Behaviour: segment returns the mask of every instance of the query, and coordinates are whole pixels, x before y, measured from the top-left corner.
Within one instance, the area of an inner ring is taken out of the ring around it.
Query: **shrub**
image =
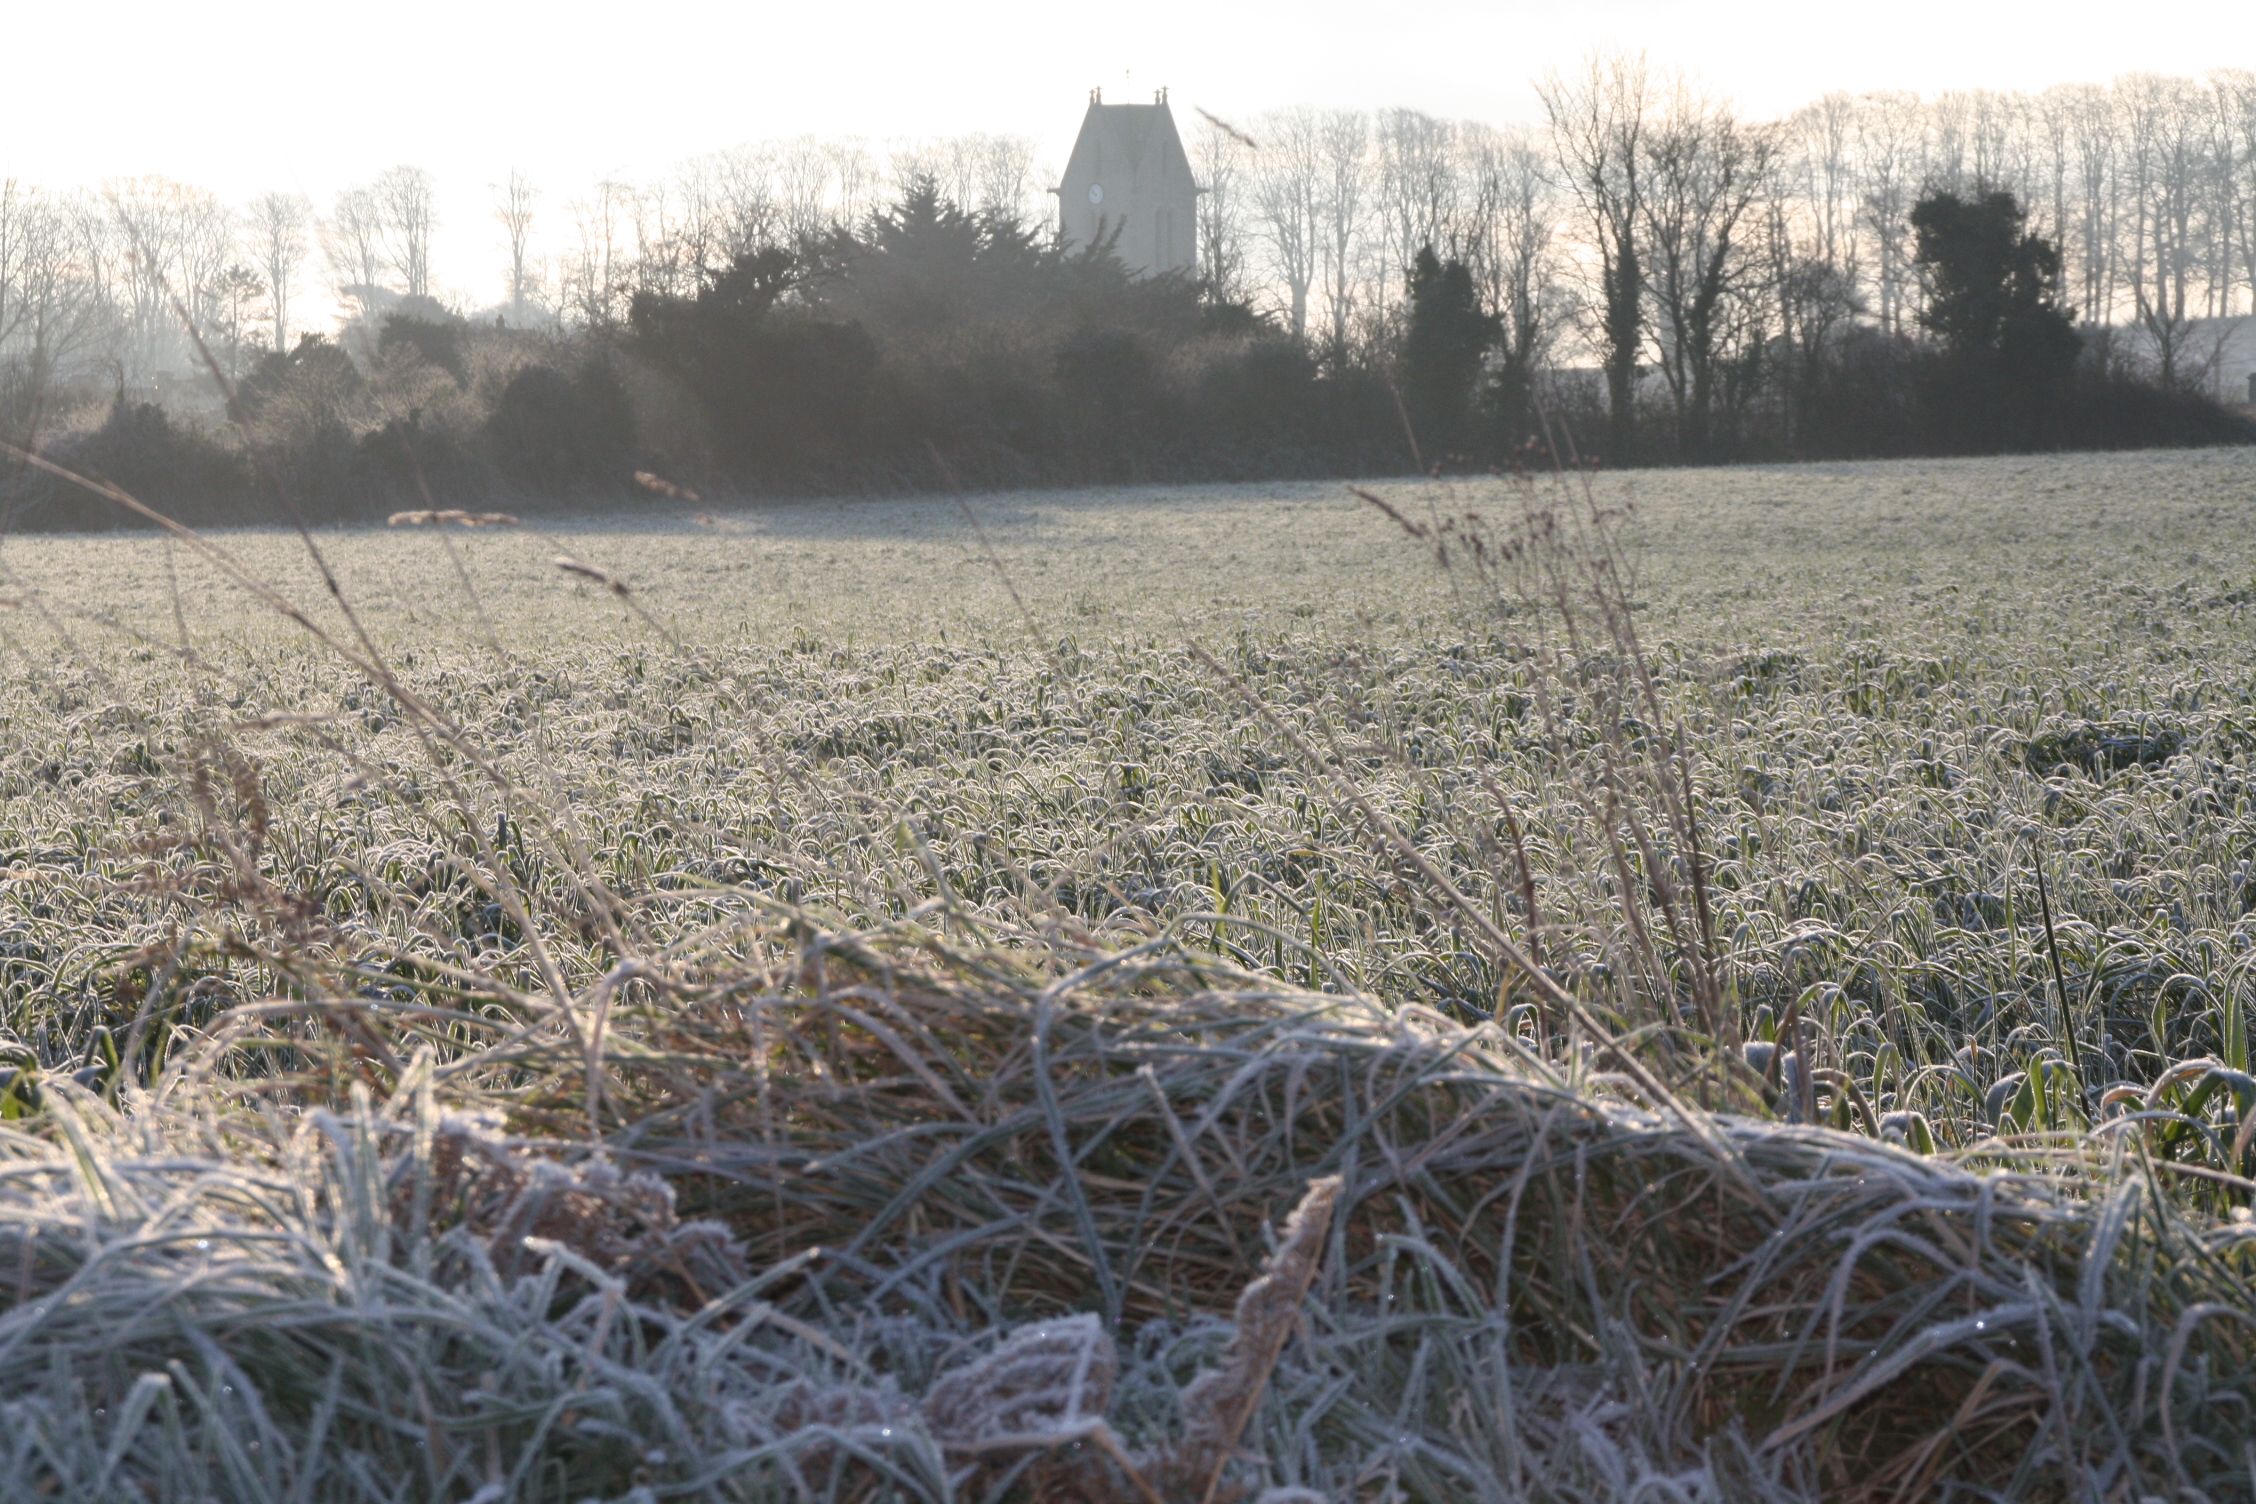
[[[57,448],[60,463],[142,498],[162,498],[177,518],[194,524],[257,521],[268,514],[259,502],[251,468],[241,449],[194,426],[175,422],[156,404],[130,401],[121,394],[100,427]],[[69,527],[108,527],[128,520],[113,504],[72,488],[53,491],[51,503],[38,511],[42,520]]]
[[[633,448],[633,425],[623,384],[607,362],[596,358],[583,361],[570,373],[545,364],[527,365],[510,379],[484,428],[484,442],[499,472],[511,483],[533,493],[573,493],[622,480]]]
[[[452,318],[434,319],[393,312],[384,319],[378,342],[379,356],[390,356],[397,352],[412,352],[426,363],[451,375],[458,384],[467,380],[466,327],[461,320]]]

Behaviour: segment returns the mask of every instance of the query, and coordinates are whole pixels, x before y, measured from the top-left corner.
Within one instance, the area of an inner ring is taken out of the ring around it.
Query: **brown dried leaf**
[[[635,471],[633,478],[636,484],[647,491],[673,499],[695,503],[702,499],[695,490],[670,481],[651,471]]]
[[[387,524],[394,527],[450,524],[468,527],[506,526],[519,524],[520,519],[513,514],[498,512],[485,512],[473,513],[458,509],[400,511],[389,515]]]
[[[553,561],[555,567],[568,573],[583,577],[606,587],[616,594],[623,596],[629,594],[629,586],[599,567],[587,564],[568,555],[559,555]]]

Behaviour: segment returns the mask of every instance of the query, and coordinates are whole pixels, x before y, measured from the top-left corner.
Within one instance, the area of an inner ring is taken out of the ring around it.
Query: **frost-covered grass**
[[[1219,1384],[1253,1407],[1224,1485],[1373,1497],[2248,1496],[2256,1359],[2245,1228],[2256,929],[2256,456],[2210,453],[1601,476],[1588,491],[1471,481],[1383,488],[1407,530],[1337,486],[1005,496],[939,500],[695,517],[681,504],[560,527],[321,534],[351,621],[285,531],[210,537],[329,640],[250,598],[189,540],[14,538],[0,550],[0,1021],[14,1070],[0,1099],[0,1388],[16,1486],[67,1496],[425,1498],[1202,1495],[1224,1451],[1192,1443]],[[1312,1179],[1343,1179],[1297,1330],[1234,1304]],[[1629,545],[1612,617],[1544,589],[1592,546],[1525,531],[1534,513],[1593,515]]]

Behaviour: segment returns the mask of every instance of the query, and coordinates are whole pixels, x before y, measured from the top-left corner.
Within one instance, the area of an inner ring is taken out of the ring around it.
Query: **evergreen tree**
[[[1411,268],[1409,280],[1409,317],[1401,354],[1402,395],[1420,453],[1430,468],[1472,447],[1474,398],[1487,354],[1501,338],[1501,320],[1482,309],[1469,269],[1460,260],[1440,261],[1430,246],[1421,248]]]
[[[1999,191],[1968,200],[1942,191],[1923,198],[1912,212],[1916,253],[1929,299],[1919,321],[1941,344],[1941,355],[1929,389],[1937,430],[1970,447],[1989,449],[2055,441],[2081,343],[2061,299],[2061,259],[2057,246],[2025,230],[2026,215],[2010,193]]]

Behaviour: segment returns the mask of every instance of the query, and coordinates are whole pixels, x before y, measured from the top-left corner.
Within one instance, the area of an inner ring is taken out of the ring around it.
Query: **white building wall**
[[[1191,272],[1195,265],[1196,188],[1165,101],[1128,111],[1093,103],[1058,189],[1061,241],[1072,247],[1086,247],[1119,230],[1113,249],[1121,263],[1133,273]],[[1102,202],[1091,203],[1088,192],[1093,184],[1102,189]]]

